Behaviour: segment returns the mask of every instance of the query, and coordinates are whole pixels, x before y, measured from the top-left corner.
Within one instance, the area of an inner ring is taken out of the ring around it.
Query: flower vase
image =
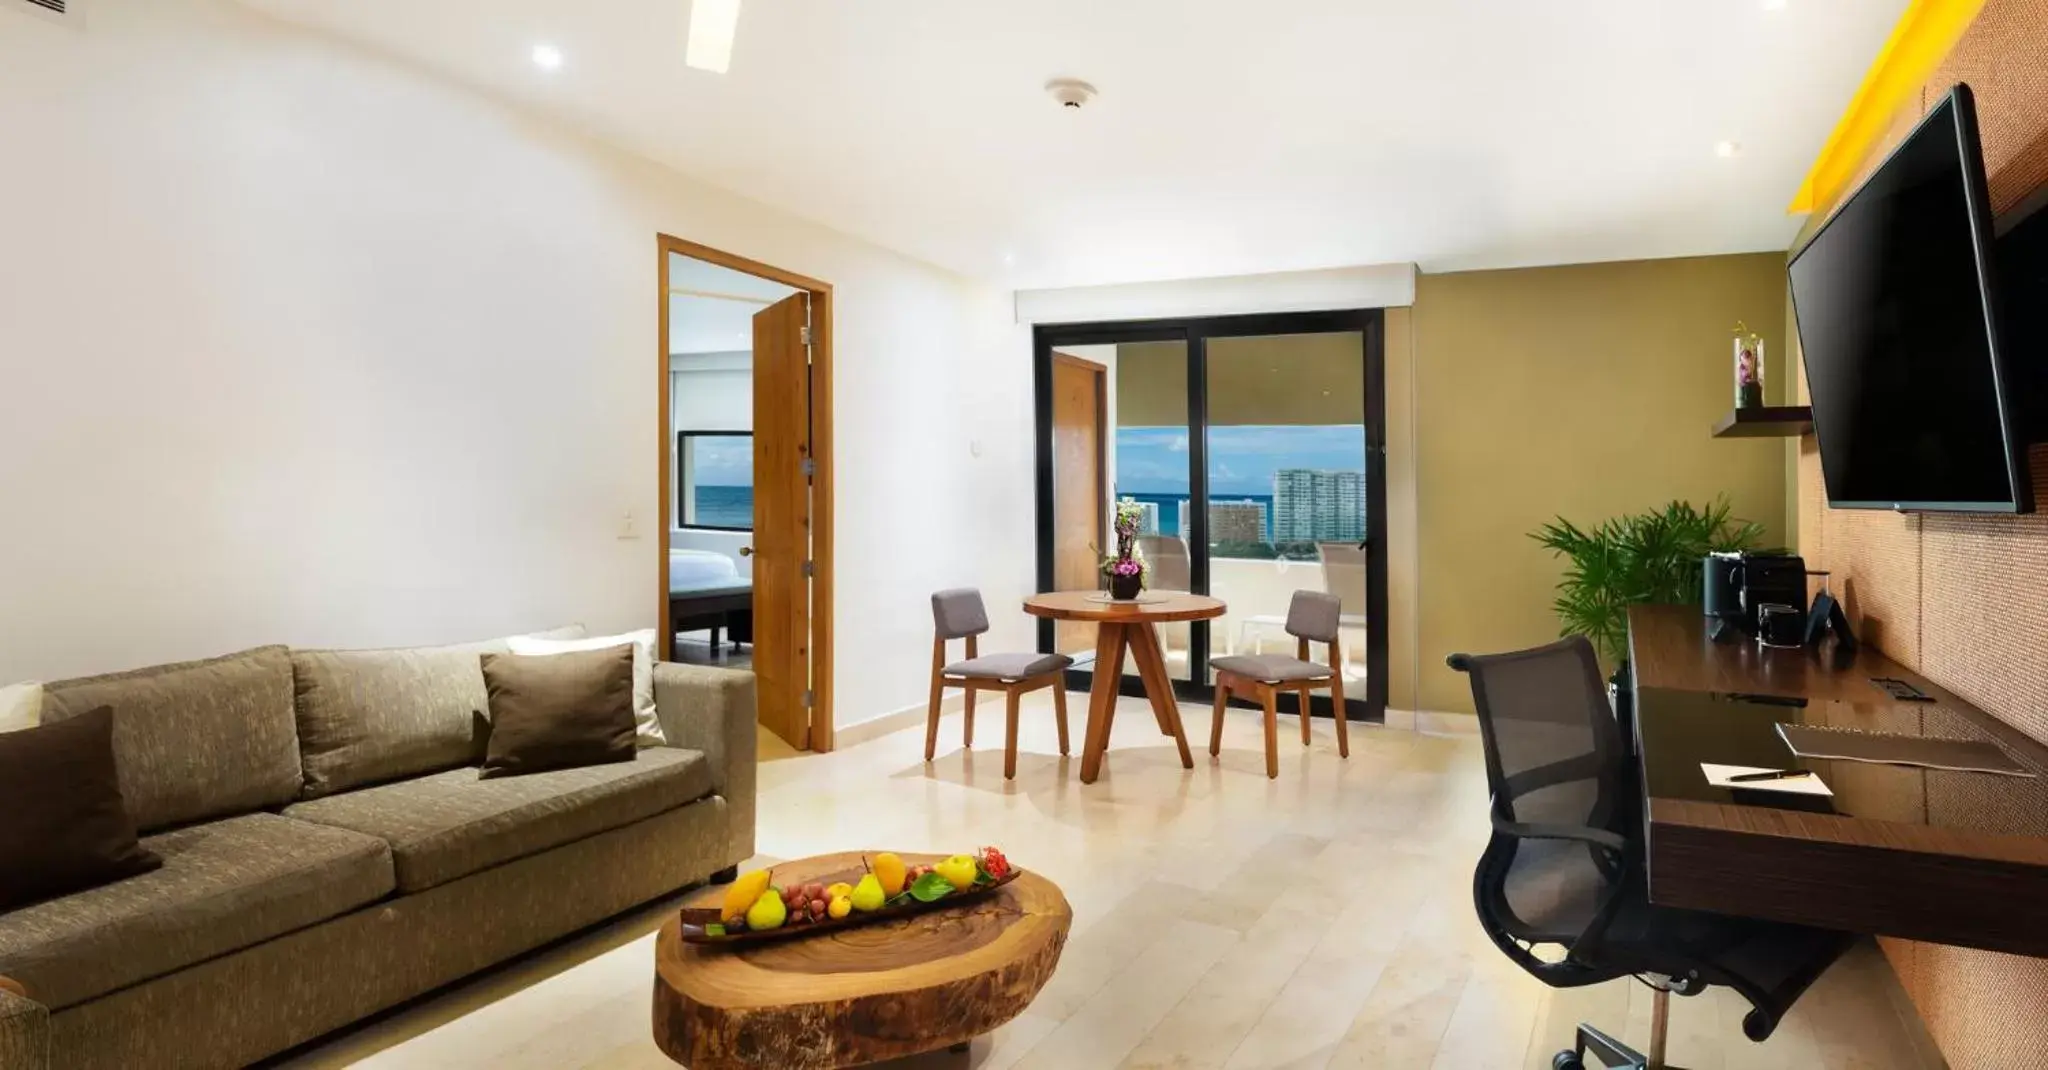
[[[1122,575],[1113,573],[1110,578],[1110,591],[1112,599],[1120,601],[1132,601],[1138,597],[1142,589],[1142,576],[1138,574]]]
[[[1763,368],[1764,356],[1764,341],[1753,335],[1738,335],[1734,344],[1734,369],[1735,403],[1737,408],[1755,408],[1764,406]]]

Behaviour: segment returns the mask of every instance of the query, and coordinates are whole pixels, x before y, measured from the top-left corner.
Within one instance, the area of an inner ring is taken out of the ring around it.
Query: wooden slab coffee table
[[[1071,921],[1071,909],[1057,885],[1029,870],[995,893],[957,906],[874,924],[742,948],[684,944],[677,919],[670,919],[657,936],[652,1028],[656,1042],[669,1057],[693,1070],[772,1068],[814,1070],[855,1066],[964,1044],[1012,1019],[1028,1006],[1056,967]],[[859,879],[863,854],[845,853],[794,861],[773,867],[775,885]],[[725,890],[714,885],[691,897],[688,906],[716,906]],[[905,854],[907,864],[931,864],[942,856]]]

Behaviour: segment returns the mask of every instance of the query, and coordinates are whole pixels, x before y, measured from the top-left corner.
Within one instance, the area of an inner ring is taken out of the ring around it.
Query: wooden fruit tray
[[[855,911],[843,918],[800,924],[787,924],[771,930],[744,930],[715,934],[707,930],[710,925],[724,925],[720,907],[685,907],[680,909],[680,937],[685,943],[728,946],[745,946],[841,930],[942,909],[983,898],[1017,879],[1024,872],[1014,865],[1001,878],[977,883],[964,890],[956,890],[939,899],[929,902],[919,901],[905,892],[872,912]],[[811,876],[808,881],[829,883],[840,880],[857,880],[865,871],[856,869],[844,872]]]

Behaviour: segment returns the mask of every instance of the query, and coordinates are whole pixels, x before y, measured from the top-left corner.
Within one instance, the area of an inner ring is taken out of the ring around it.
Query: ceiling
[[[1907,0],[1692,0],[1043,0],[981,4],[948,0],[744,0],[729,74],[710,74],[683,65],[689,0],[243,0],[252,7],[368,44],[517,101],[698,178],[969,275],[1029,288],[1411,261],[1430,271],[1786,248],[1797,226],[1783,210]],[[1041,87],[1061,75],[1091,80],[1102,95],[1081,111],[1058,108]],[[542,72],[529,57],[541,41],[561,49],[563,67]],[[1724,139],[1741,144],[1734,159],[1715,153]]]
[[[672,252],[669,259],[670,317],[669,352],[675,354],[750,352],[753,344],[752,317],[773,303],[798,292],[792,287]]]

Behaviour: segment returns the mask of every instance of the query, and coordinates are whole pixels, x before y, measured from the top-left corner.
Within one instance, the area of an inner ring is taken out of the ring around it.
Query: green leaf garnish
[[[707,936],[719,937],[723,937],[727,935],[727,928],[721,923],[710,923],[705,926],[704,931]]]
[[[907,893],[920,902],[929,903],[934,902],[952,893],[954,889],[950,881],[936,872],[928,872],[917,879]]]
[[[996,878],[983,869],[978,866],[974,883],[977,886],[987,886],[996,883]]]

